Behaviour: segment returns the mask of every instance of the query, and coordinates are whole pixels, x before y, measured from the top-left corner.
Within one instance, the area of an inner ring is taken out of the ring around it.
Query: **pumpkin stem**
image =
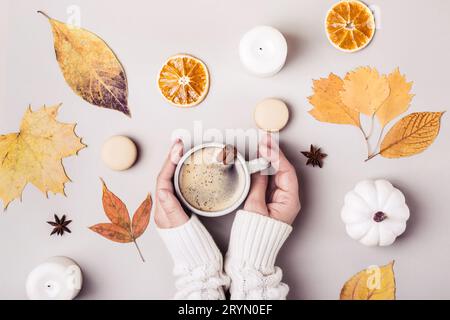
[[[386,214],[380,211],[378,212],[376,212],[373,217],[373,220],[378,223],[383,221],[388,218],[387,217]]]

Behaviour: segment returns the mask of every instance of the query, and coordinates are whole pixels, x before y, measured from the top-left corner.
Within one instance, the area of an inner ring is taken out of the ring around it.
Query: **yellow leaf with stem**
[[[33,112],[30,107],[26,112],[22,120],[19,133],[13,133],[0,136],[0,196],[6,208],[11,201],[20,197],[26,185],[30,182],[46,195],[50,192],[64,194],[64,184],[69,181],[62,163],[62,159],[76,154],[86,146],[81,141],[74,131],[76,125],[58,122],[56,118],[60,105],[49,107],[43,107],[37,111]]]
[[[353,109],[351,109],[344,104],[341,99],[340,94],[343,88],[343,80],[335,74],[331,73],[328,78],[324,78],[313,81],[313,88],[314,94],[308,98],[310,102],[314,107],[314,108],[308,112],[318,121],[339,124],[346,124],[353,125],[360,128],[360,118],[359,113]]]
[[[382,267],[372,266],[358,273],[345,283],[341,291],[340,296],[340,300],[395,300],[396,296],[395,297],[396,290],[395,277],[393,269],[394,261]]]
[[[96,35],[89,31],[78,27],[69,25],[51,18],[44,13],[40,11],[39,12],[48,18],[52,28],[54,40],[54,46],[56,57],[63,75],[67,83],[75,93],[91,104],[101,107],[116,110],[130,117],[130,112],[127,104],[128,94],[127,80],[125,72],[121,64],[114,53],[106,43]]]
[[[414,95],[410,93],[413,83],[407,81],[405,76],[401,74],[398,68],[387,76],[381,75],[375,68],[367,67],[360,67],[353,71],[348,72],[344,80],[333,74],[327,78],[313,81],[313,88],[314,94],[308,99],[314,108],[308,112],[318,121],[339,124],[349,124],[358,127],[364,136],[368,152],[367,161],[379,155],[388,158],[399,158],[417,154],[428,148],[435,140],[439,132],[441,119],[443,112],[426,112],[414,113],[403,118],[391,129],[381,142],[386,125],[409,108],[412,99]],[[375,117],[382,124],[378,140],[375,148],[371,148],[369,140],[374,130]],[[360,123],[360,112],[370,117],[370,128],[366,131]]]
[[[409,107],[412,99],[414,95],[410,93],[412,86],[413,82],[407,82],[406,77],[400,73],[398,68],[394,71],[388,75],[388,80],[390,89],[390,93],[388,97],[376,112],[376,116],[380,123],[383,128],[392,120],[398,116],[406,111]]]
[[[398,158],[411,156],[422,152],[428,148],[435,140],[440,130],[440,124],[441,118],[444,112],[420,112],[416,113],[413,113],[403,118],[391,128],[382,141],[379,154],[386,158]],[[377,155],[376,154],[368,158],[370,159]]]
[[[347,107],[372,117],[388,97],[390,93],[389,83],[385,75],[380,75],[376,68],[365,67],[361,67],[353,71],[348,73],[344,79],[343,90],[341,94],[342,101]]]

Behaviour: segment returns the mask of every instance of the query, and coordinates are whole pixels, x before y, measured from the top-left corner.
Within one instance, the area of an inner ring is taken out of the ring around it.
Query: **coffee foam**
[[[197,209],[207,212],[215,212],[224,210],[230,207],[238,201],[244,190],[245,186],[245,172],[242,163],[238,161],[233,165],[227,167],[215,160],[217,155],[221,149],[216,147],[207,147],[194,152],[184,163],[180,170],[179,181],[180,191],[184,198],[189,204]]]

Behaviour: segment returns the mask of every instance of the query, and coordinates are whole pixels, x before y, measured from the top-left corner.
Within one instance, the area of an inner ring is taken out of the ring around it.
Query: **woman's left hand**
[[[299,188],[297,176],[294,166],[288,160],[277,144],[270,135],[264,136],[259,146],[259,152],[262,157],[271,162],[272,167],[276,170],[275,175],[270,176],[257,173],[252,176],[252,182],[250,192],[244,206],[244,210],[265,215],[288,224],[292,224],[299,212],[301,207],[299,197]]]
[[[183,145],[182,141],[178,139],[173,145],[165,162],[158,176],[156,188],[155,219],[155,222],[159,228],[172,228],[180,226],[187,222],[189,218],[174,193],[173,178],[176,167],[183,154]]]

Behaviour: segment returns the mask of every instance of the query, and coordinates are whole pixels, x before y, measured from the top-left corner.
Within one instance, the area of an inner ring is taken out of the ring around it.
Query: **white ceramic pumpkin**
[[[354,189],[346,194],[344,207],[342,208],[341,217],[346,225],[346,230],[349,236],[367,246],[387,246],[392,244],[398,236],[404,232],[406,227],[406,222],[409,218],[410,214],[409,209],[405,202],[405,198],[401,191],[395,188],[389,181],[383,180],[366,180],[358,183]]]
[[[58,257],[53,257],[48,259],[33,269],[27,277],[26,286],[26,290],[29,300],[71,300],[75,298],[81,290],[82,284],[82,275],[81,270],[77,263],[69,258],[60,256]]]

